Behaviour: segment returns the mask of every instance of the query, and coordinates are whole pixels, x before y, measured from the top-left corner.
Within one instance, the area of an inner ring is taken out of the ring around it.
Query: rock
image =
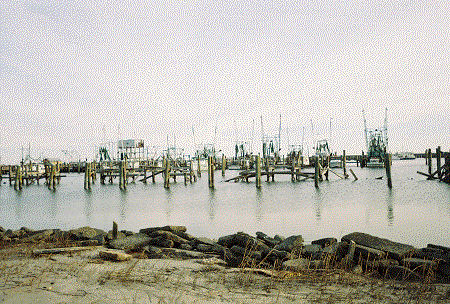
[[[147,235],[153,238],[160,237],[164,237],[164,238],[172,241],[178,246],[185,243],[188,243],[188,241],[169,231],[161,230],[157,230],[159,231],[155,231]]]
[[[320,258],[322,254],[322,246],[314,244],[309,245],[305,246],[304,246],[301,253],[302,257],[306,258],[310,258],[312,260],[320,259]]]
[[[257,239],[261,240],[264,243],[270,247],[274,248],[273,247],[280,243],[280,241],[275,240],[275,239],[268,236],[262,232],[256,232]]]
[[[208,258],[213,257],[213,255],[209,255],[204,253],[193,251],[179,249],[173,248],[162,248],[162,252],[167,256],[172,258],[189,259],[195,259]]]
[[[336,255],[339,248],[339,243],[331,243],[331,244],[327,246],[322,249],[322,254],[323,256],[330,255]]]
[[[157,247],[151,246],[145,246],[144,249],[144,253],[150,258],[154,259],[158,258],[162,258],[164,255],[162,249]]]
[[[100,234],[96,236],[93,238],[89,240],[91,241],[95,241],[100,245],[104,245],[106,240],[105,241],[105,236],[104,234]]]
[[[121,230],[117,233],[121,232],[122,233],[126,235],[124,236],[130,236],[134,234],[134,232],[126,230]]]
[[[192,250],[193,248],[190,244],[186,243],[185,244],[181,244],[180,247],[180,249],[187,250]]]
[[[361,265],[356,265],[358,266],[355,266],[352,270],[353,273],[357,274],[361,274],[363,273],[363,269]]]
[[[448,247],[437,245],[429,244],[428,243],[427,248],[437,249],[443,251],[445,253],[450,253],[450,247]]]
[[[402,260],[402,262],[403,266],[407,267],[412,270],[416,272],[422,272],[427,270],[431,268],[432,269],[436,269],[437,265],[437,263],[433,261],[429,260],[414,258],[406,258]]]
[[[294,259],[285,261],[282,265],[283,269],[287,270],[296,271],[310,268],[310,262],[308,259],[302,258],[298,258],[300,259]]]
[[[208,245],[213,246],[217,244],[217,242],[211,239],[204,237],[197,237],[199,238],[194,238],[194,240],[195,240],[197,244],[204,244]]]
[[[321,239],[312,241],[311,244],[314,245],[319,245],[323,248],[331,245],[338,242],[336,238],[323,238]]]
[[[240,246],[235,245],[231,247],[231,251],[236,254],[239,255],[243,256],[247,256],[258,261],[260,261],[262,258],[262,253],[259,251],[252,250],[254,251],[252,251],[244,248]]]
[[[76,245],[82,247],[94,246],[98,246],[99,244],[98,240],[91,239],[89,240],[79,241],[75,242]]]
[[[165,226],[163,227],[155,227],[142,229],[138,232],[140,233],[144,233],[149,235],[154,232],[157,231],[168,231],[173,233],[176,232],[186,232],[187,230],[185,226]]]
[[[53,235],[54,231],[52,230],[40,230],[42,231],[37,231],[34,233],[30,233],[24,236],[23,241],[26,242],[36,242],[46,240],[48,239]]]
[[[366,263],[366,268],[369,269],[377,269],[380,271],[381,269],[381,271],[389,267],[394,266],[398,266],[399,264],[400,263],[396,260],[392,259],[380,259],[382,260],[378,260],[368,261]]]
[[[233,245],[234,239],[234,235],[228,235],[219,238],[217,243],[225,247],[231,247]]]
[[[402,280],[409,281],[420,281],[422,280],[422,276],[414,272],[408,268],[403,266],[390,266],[385,270],[381,273],[384,277],[386,279]]]
[[[283,260],[287,258],[289,254],[289,252],[281,250],[280,250],[273,249],[269,252],[265,254],[268,255],[268,258],[275,258]]]
[[[385,239],[380,238],[367,234],[358,232],[354,232],[349,234],[342,237],[342,241],[346,241],[348,242],[353,241],[357,244],[375,249],[386,252],[388,258],[393,258],[399,260],[403,259],[408,255],[414,252],[415,248],[412,246],[395,242]]]
[[[190,241],[197,242],[197,238],[185,232],[181,231],[174,231],[176,232],[171,232],[188,241]]]
[[[154,245],[160,247],[167,248],[171,248],[175,245],[173,241],[168,239],[164,236],[158,236],[158,237],[151,239],[149,244]]]
[[[6,231],[1,225],[0,228],[0,234],[4,233]]]
[[[124,261],[131,260],[132,258],[132,256],[128,254],[124,253],[120,251],[114,250],[103,250],[99,251],[99,256],[104,259],[109,260],[120,261]]]
[[[11,241],[11,238],[8,237],[4,234],[0,234],[0,241],[9,242]]]
[[[274,236],[274,239],[280,243],[284,241],[285,239],[285,237],[281,236],[277,234],[277,235]]]
[[[147,246],[151,242],[151,238],[149,237],[145,234],[138,233],[127,237],[114,240],[109,242],[108,246],[115,249],[119,249],[127,251],[135,251],[143,249],[143,247]]]
[[[375,260],[385,258],[386,254],[384,251],[378,250],[373,248],[360,245],[356,245],[355,248],[355,258],[358,259],[363,259],[364,261],[371,260]]]
[[[30,228],[26,227],[22,227],[19,229],[23,231],[27,234],[31,232],[34,232],[34,230]]]
[[[68,231],[68,236],[73,240],[79,240],[77,241],[92,239],[96,237],[100,234],[105,235],[106,233],[102,230],[94,228],[88,227],[90,226],[87,226],[76,229],[73,229]]]
[[[113,232],[114,231],[110,230],[105,237],[105,241],[108,242],[112,240],[113,240]],[[117,239],[125,238],[127,235],[124,233],[120,231],[118,231],[116,240]]]
[[[11,238],[9,239],[19,238],[27,233],[23,230],[14,230],[8,229],[4,234],[5,236]]]
[[[196,247],[198,251],[203,252],[211,252],[213,247],[213,246],[200,243],[196,245]]]
[[[214,252],[222,255],[225,249],[226,248],[218,244],[214,244],[216,245],[212,246],[212,251]]]
[[[287,238],[279,244],[274,247],[277,250],[282,250],[286,251],[291,252],[294,250],[300,250],[303,244],[303,239],[301,235],[297,235],[295,236],[291,236]]]

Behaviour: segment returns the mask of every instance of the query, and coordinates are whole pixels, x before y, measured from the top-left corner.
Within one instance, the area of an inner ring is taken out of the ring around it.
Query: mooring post
[[[445,174],[443,182],[450,183],[450,152],[447,152],[445,155]]]
[[[164,180],[164,188],[168,189],[169,188],[170,178],[170,159],[166,157],[165,162]]]
[[[436,157],[437,171],[437,175],[440,176],[441,172],[441,156],[442,158],[441,148],[439,145],[436,150]]]
[[[387,153],[385,156],[385,164],[387,179],[388,183],[388,187],[391,188],[392,188],[391,170],[392,156],[390,153]]]
[[[343,150],[342,161],[343,172],[344,174],[345,179],[347,179],[349,177],[347,173],[346,164],[346,150]]]
[[[432,154],[431,149],[432,148],[428,149],[427,157],[428,159],[428,174],[431,175],[432,173]]]
[[[54,164],[56,165],[52,165],[52,180],[53,178],[52,185],[52,190],[56,190],[56,182],[57,178],[56,173],[56,166],[58,165]]]
[[[9,175],[9,185],[12,186],[12,182],[13,176],[12,171],[12,167],[10,164],[8,167],[9,171],[8,169]]]
[[[112,237],[113,240],[117,239],[118,231],[118,225],[114,220],[113,222]]]
[[[213,160],[212,156],[208,156],[208,172],[209,188],[214,188],[214,173],[213,164]]]
[[[329,171],[330,161],[331,155],[328,155],[325,159],[326,164],[325,164],[327,169],[326,170],[325,175],[327,182],[329,179]]]
[[[119,187],[122,191],[123,189],[123,161],[119,161]]]
[[[428,149],[426,149],[424,154],[425,160],[425,165],[428,165]]]
[[[201,177],[201,173],[200,160],[200,156],[198,156],[197,159],[197,176],[200,177]]]
[[[314,158],[315,162],[315,176],[314,174],[315,187],[318,188],[319,186],[319,156],[315,156]]]
[[[261,158],[259,152],[258,155],[256,157],[256,186],[257,188],[261,188]]]
[[[222,174],[223,178],[225,176],[226,164],[226,158],[224,154],[222,154]]]

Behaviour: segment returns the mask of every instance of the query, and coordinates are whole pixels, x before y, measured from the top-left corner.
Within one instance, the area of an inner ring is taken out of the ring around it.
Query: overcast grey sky
[[[446,150],[450,149],[449,98],[449,67],[450,7],[447,1],[166,1],[87,0],[68,1],[0,0],[0,151],[3,163],[17,163],[21,157],[21,146],[31,145],[33,156],[61,156],[61,150],[77,150],[81,158],[92,158],[94,146],[104,139],[117,140],[119,133],[122,138],[142,138],[148,146],[165,146],[167,137],[192,155],[194,130],[196,143],[212,143],[217,125],[217,147],[232,156],[234,140],[251,140],[254,119],[254,150],[261,149],[261,114],[266,135],[277,133],[280,113],[282,118],[282,150],[286,152],[286,144],[301,144],[303,131],[305,127],[305,145],[312,146],[311,119],[316,133],[329,137],[329,124],[332,117],[332,150],[360,153],[365,148],[362,111],[365,107],[369,128],[382,126],[386,106],[388,110],[388,131],[391,151],[408,150],[418,152],[441,145]]]

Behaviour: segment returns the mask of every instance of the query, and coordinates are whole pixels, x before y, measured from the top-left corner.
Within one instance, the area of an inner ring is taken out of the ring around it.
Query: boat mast
[[[385,144],[386,148],[386,152],[390,151],[389,150],[388,145],[387,126],[387,108],[385,108],[385,112],[384,127],[384,131],[383,129]]]
[[[368,153],[369,149],[368,141],[367,132],[367,124],[365,116],[365,112],[363,108],[362,113],[363,113],[364,127],[365,136],[366,146],[366,150]]]
[[[280,115],[279,130],[279,135],[278,133],[279,137],[278,140],[278,146],[279,144],[277,154],[279,154],[279,152],[281,149],[281,113]]]
[[[252,133],[251,142],[250,153],[253,154],[253,145],[254,133],[254,129],[255,121],[253,118],[252,123]]]

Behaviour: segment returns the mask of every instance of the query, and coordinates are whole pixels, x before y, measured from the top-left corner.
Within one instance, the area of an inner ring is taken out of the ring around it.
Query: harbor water
[[[216,170],[215,189],[208,188],[207,172],[194,183],[185,185],[182,177],[170,185],[170,190],[164,189],[162,177],[158,176],[155,184],[130,183],[126,191],[119,190],[117,178],[114,184],[101,185],[98,179],[89,192],[83,188],[84,174],[68,173],[54,191],[50,191],[44,184],[26,186],[20,191],[15,191],[4,178],[0,187],[0,227],[15,229],[25,226],[34,229],[58,228],[66,230],[83,226],[89,226],[110,231],[113,220],[119,224],[119,229],[135,231],[146,227],[170,225],[185,225],[191,235],[215,238],[240,231],[252,234],[261,231],[271,236],[278,234],[285,236],[301,234],[306,242],[323,237],[334,237],[339,238],[348,233],[359,231],[419,247],[425,246],[429,243],[450,246],[450,185],[429,180],[415,171],[428,172],[424,159],[410,160],[394,160],[392,168],[393,189],[388,189],[385,169],[367,168],[362,169],[353,164],[347,164],[359,178],[355,181],[351,175],[344,181],[330,172],[330,181],[321,182],[317,190],[314,186],[314,180],[291,182],[289,175],[275,177],[275,182],[266,182],[264,176],[261,189],[256,189],[254,179],[248,183],[223,182],[223,180],[237,175],[238,171],[227,170],[225,178]],[[343,169],[333,169],[341,173]]]

